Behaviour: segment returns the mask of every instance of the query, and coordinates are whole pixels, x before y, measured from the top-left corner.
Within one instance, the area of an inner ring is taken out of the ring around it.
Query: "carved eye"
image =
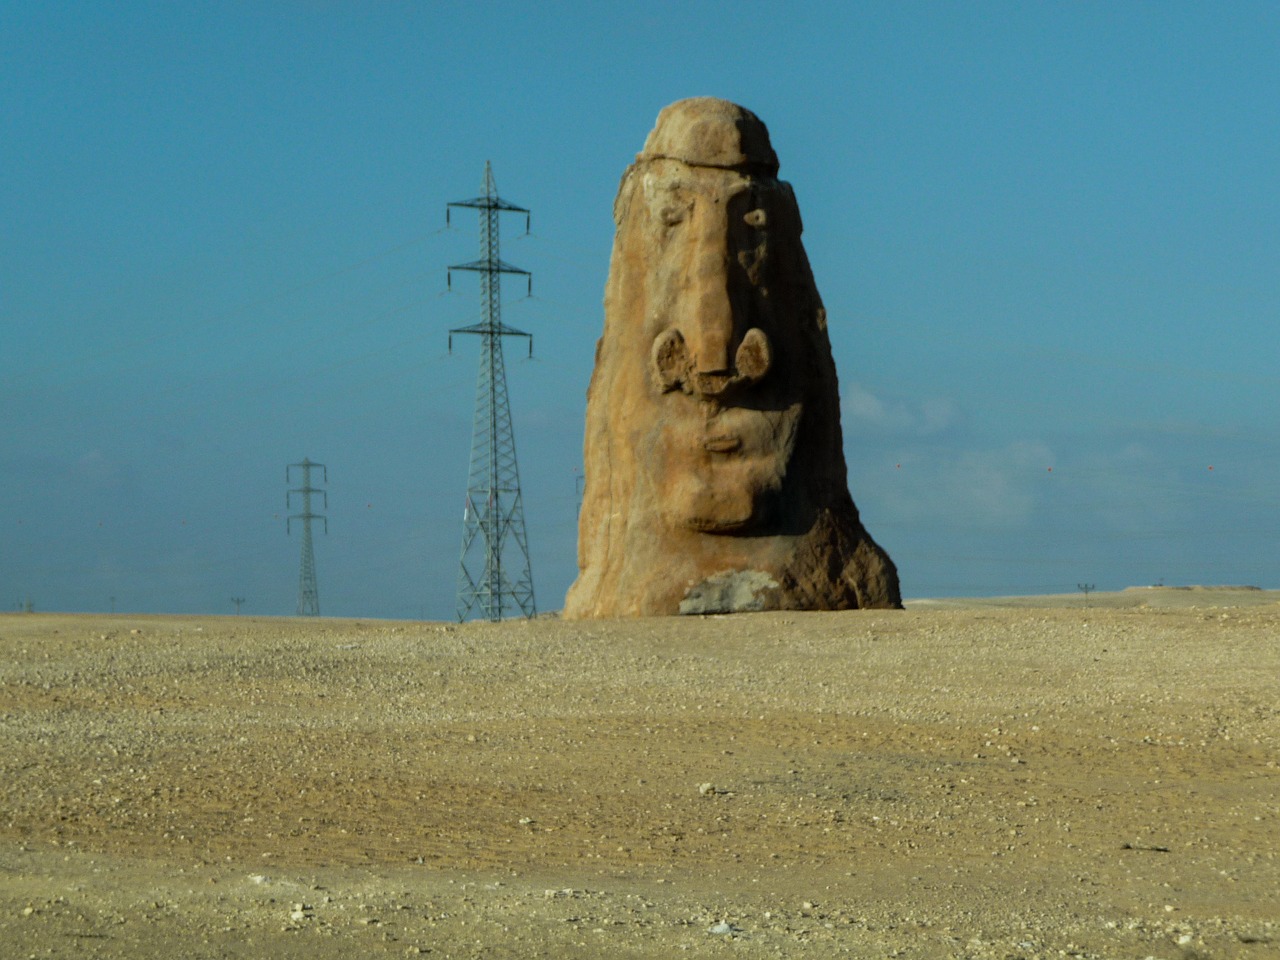
[[[758,229],[766,227],[767,217],[765,210],[759,208],[750,211],[744,215],[744,222],[750,227]]]
[[[684,204],[668,204],[659,210],[659,219],[664,225],[669,227],[680,223],[685,220],[688,210],[688,206]]]

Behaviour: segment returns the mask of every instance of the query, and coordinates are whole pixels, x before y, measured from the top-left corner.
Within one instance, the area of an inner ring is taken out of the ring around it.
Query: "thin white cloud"
[[[1053,465],[1053,453],[1043,442],[1017,441],[1000,448],[980,450],[912,452],[878,471],[868,482],[873,484],[885,514],[903,523],[944,522],[947,527],[1005,529],[1027,523],[1035,513],[1040,493]]]
[[[868,430],[923,436],[939,434],[957,424],[961,418],[958,405],[950,398],[931,398],[920,402],[896,398],[884,399],[857,382],[843,384],[841,402],[843,421],[851,431]]]

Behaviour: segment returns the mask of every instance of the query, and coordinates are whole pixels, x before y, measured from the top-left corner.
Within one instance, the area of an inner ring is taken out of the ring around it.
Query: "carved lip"
[[[719,435],[706,438],[703,442],[704,450],[715,453],[730,453],[742,448],[742,438],[735,435]]]

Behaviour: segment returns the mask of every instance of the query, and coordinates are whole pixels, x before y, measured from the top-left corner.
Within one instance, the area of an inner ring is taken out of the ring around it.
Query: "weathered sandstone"
[[[764,124],[749,111],[723,100],[696,97],[664,108],[643,149],[623,177],[613,212],[617,228],[605,298],[605,322],[588,396],[585,454],[586,483],[579,527],[578,576],[566,598],[565,617],[602,617],[788,609],[841,609],[901,606],[894,563],[866,532],[847,488],[836,373],[826,330],[826,317],[800,237],[802,224],[791,186],[777,179],[778,162]]]

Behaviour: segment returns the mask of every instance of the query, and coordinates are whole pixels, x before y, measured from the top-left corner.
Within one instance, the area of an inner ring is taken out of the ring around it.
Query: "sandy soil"
[[[503,625],[20,614],[0,615],[0,955],[7,957],[571,957],[1273,958],[1280,952],[1280,595],[1265,592],[1164,589],[1099,596],[912,604],[907,611],[564,623],[552,618]]]

